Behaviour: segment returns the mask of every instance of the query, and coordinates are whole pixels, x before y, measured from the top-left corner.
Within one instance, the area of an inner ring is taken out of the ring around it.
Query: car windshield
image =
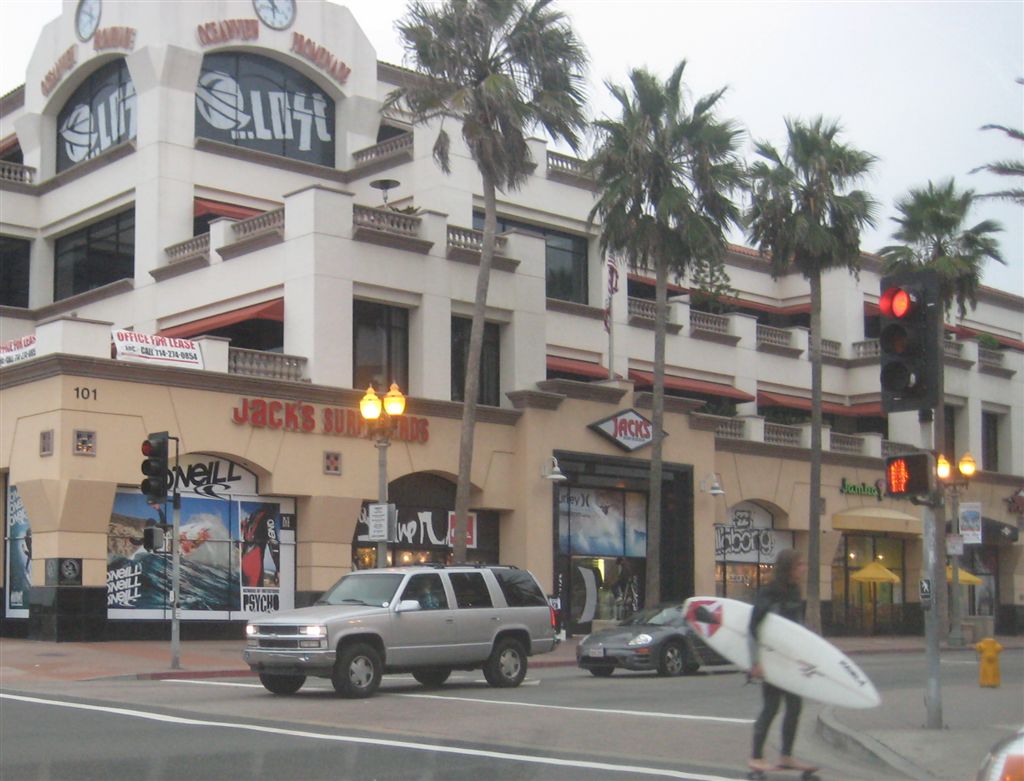
[[[684,618],[681,605],[670,605],[647,608],[636,613],[621,622],[620,626],[641,625],[664,625],[681,626]]]
[[[317,605],[365,605],[379,607],[387,607],[393,600],[397,589],[405,575],[393,573],[353,573],[343,577],[322,595],[317,601]]]

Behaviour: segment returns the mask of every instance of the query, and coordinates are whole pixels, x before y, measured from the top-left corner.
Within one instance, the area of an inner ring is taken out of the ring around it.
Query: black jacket
[[[804,605],[799,586],[791,583],[773,581],[757,593],[751,615],[748,633],[750,652],[752,664],[756,664],[759,658],[758,647],[758,631],[761,623],[768,613],[774,613],[802,625],[804,616]]]

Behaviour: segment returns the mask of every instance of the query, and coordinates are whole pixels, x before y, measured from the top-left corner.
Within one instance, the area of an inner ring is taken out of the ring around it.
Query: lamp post
[[[954,479],[950,462],[941,453],[936,460],[936,473],[944,486],[949,489],[951,500],[952,528],[955,535],[960,535],[959,515],[960,493],[961,488],[966,489],[970,478],[976,473],[976,463],[970,453],[965,453],[957,463],[957,471],[962,479]],[[952,618],[949,636],[949,645],[954,646],[962,646],[964,642],[962,627],[962,612],[959,577],[959,553],[954,552],[951,557],[952,561],[951,568],[952,572],[951,583],[952,588],[951,607]]]
[[[371,384],[360,402],[360,415],[366,420],[373,435],[378,452],[378,503],[388,505],[387,452],[396,419],[405,412],[406,399],[396,383],[392,383],[389,390],[381,400]],[[387,550],[388,540],[377,541],[376,567],[387,567]]]

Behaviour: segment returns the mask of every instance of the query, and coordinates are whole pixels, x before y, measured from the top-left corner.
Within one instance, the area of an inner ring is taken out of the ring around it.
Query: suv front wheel
[[[520,642],[511,638],[504,638],[498,640],[483,668],[484,677],[491,686],[505,688],[519,686],[525,677],[528,664],[526,654]]]
[[[335,664],[331,680],[335,690],[339,695],[350,698],[365,698],[373,695],[380,685],[382,674],[382,662],[379,654],[374,647],[366,643],[355,643],[343,648]]]

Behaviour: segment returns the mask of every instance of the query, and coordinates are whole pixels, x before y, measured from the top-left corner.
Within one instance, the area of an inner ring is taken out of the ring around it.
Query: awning
[[[982,580],[977,576],[969,571],[959,567],[958,572],[958,582],[961,586],[965,585],[978,586],[982,584]],[[946,581],[952,583],[952,565],[946,565]]]
[[[687,378],[666,374],[664,380],[666,389],[699,394],[706,396],[722,397],[745,402],[754,401],[755,397],[731,386],[723,384]],[[629,378],[639,385],[652,386],[654,381],[653,373],[630,369]]]
[[[880,563],[876,561],[872,561],[867,565],[851,574],[850,579],[857,582],[866,583],[886,583],[893,584],[900,583],[900,577]]]
[[[221,313],[162,330],[158,333],[162,336],[188,338],[211,332],[246,320],[261,319],[283,322],[284,316],[284,306],[283,297],[273,300]]]
[[[550,355],[547,355],[546,361],[547,369],[550,372],[575,375],[595,379],[609,379],[609,370],[599,364],[591,362]]]
[[[982,517],[982,539],[984,544],[996,544],[1003,543],[1010,544],[1015,543],[1019,539],[1020,533],[1018,527],[986,517]]]
[[[834,514],[831,520],[832,529],[839,530],[898,533],[918,536],[922,534],[922,522],[920,518],[900,511],[882,506],[853,508]]]
[[[241,220],[246,219],[262,214],[263,210],[201,198],[194,198],[194,216],[197,217],[209,214]]]
[[[852,417],[882,417],[883,415],[880,402],[861,403],[850,406],[822,401],[822,413],[827,414]],[[757,398],[758,406],[774,406],[807,411],[811,411],[811,399],[765,391],[758,391]]]

